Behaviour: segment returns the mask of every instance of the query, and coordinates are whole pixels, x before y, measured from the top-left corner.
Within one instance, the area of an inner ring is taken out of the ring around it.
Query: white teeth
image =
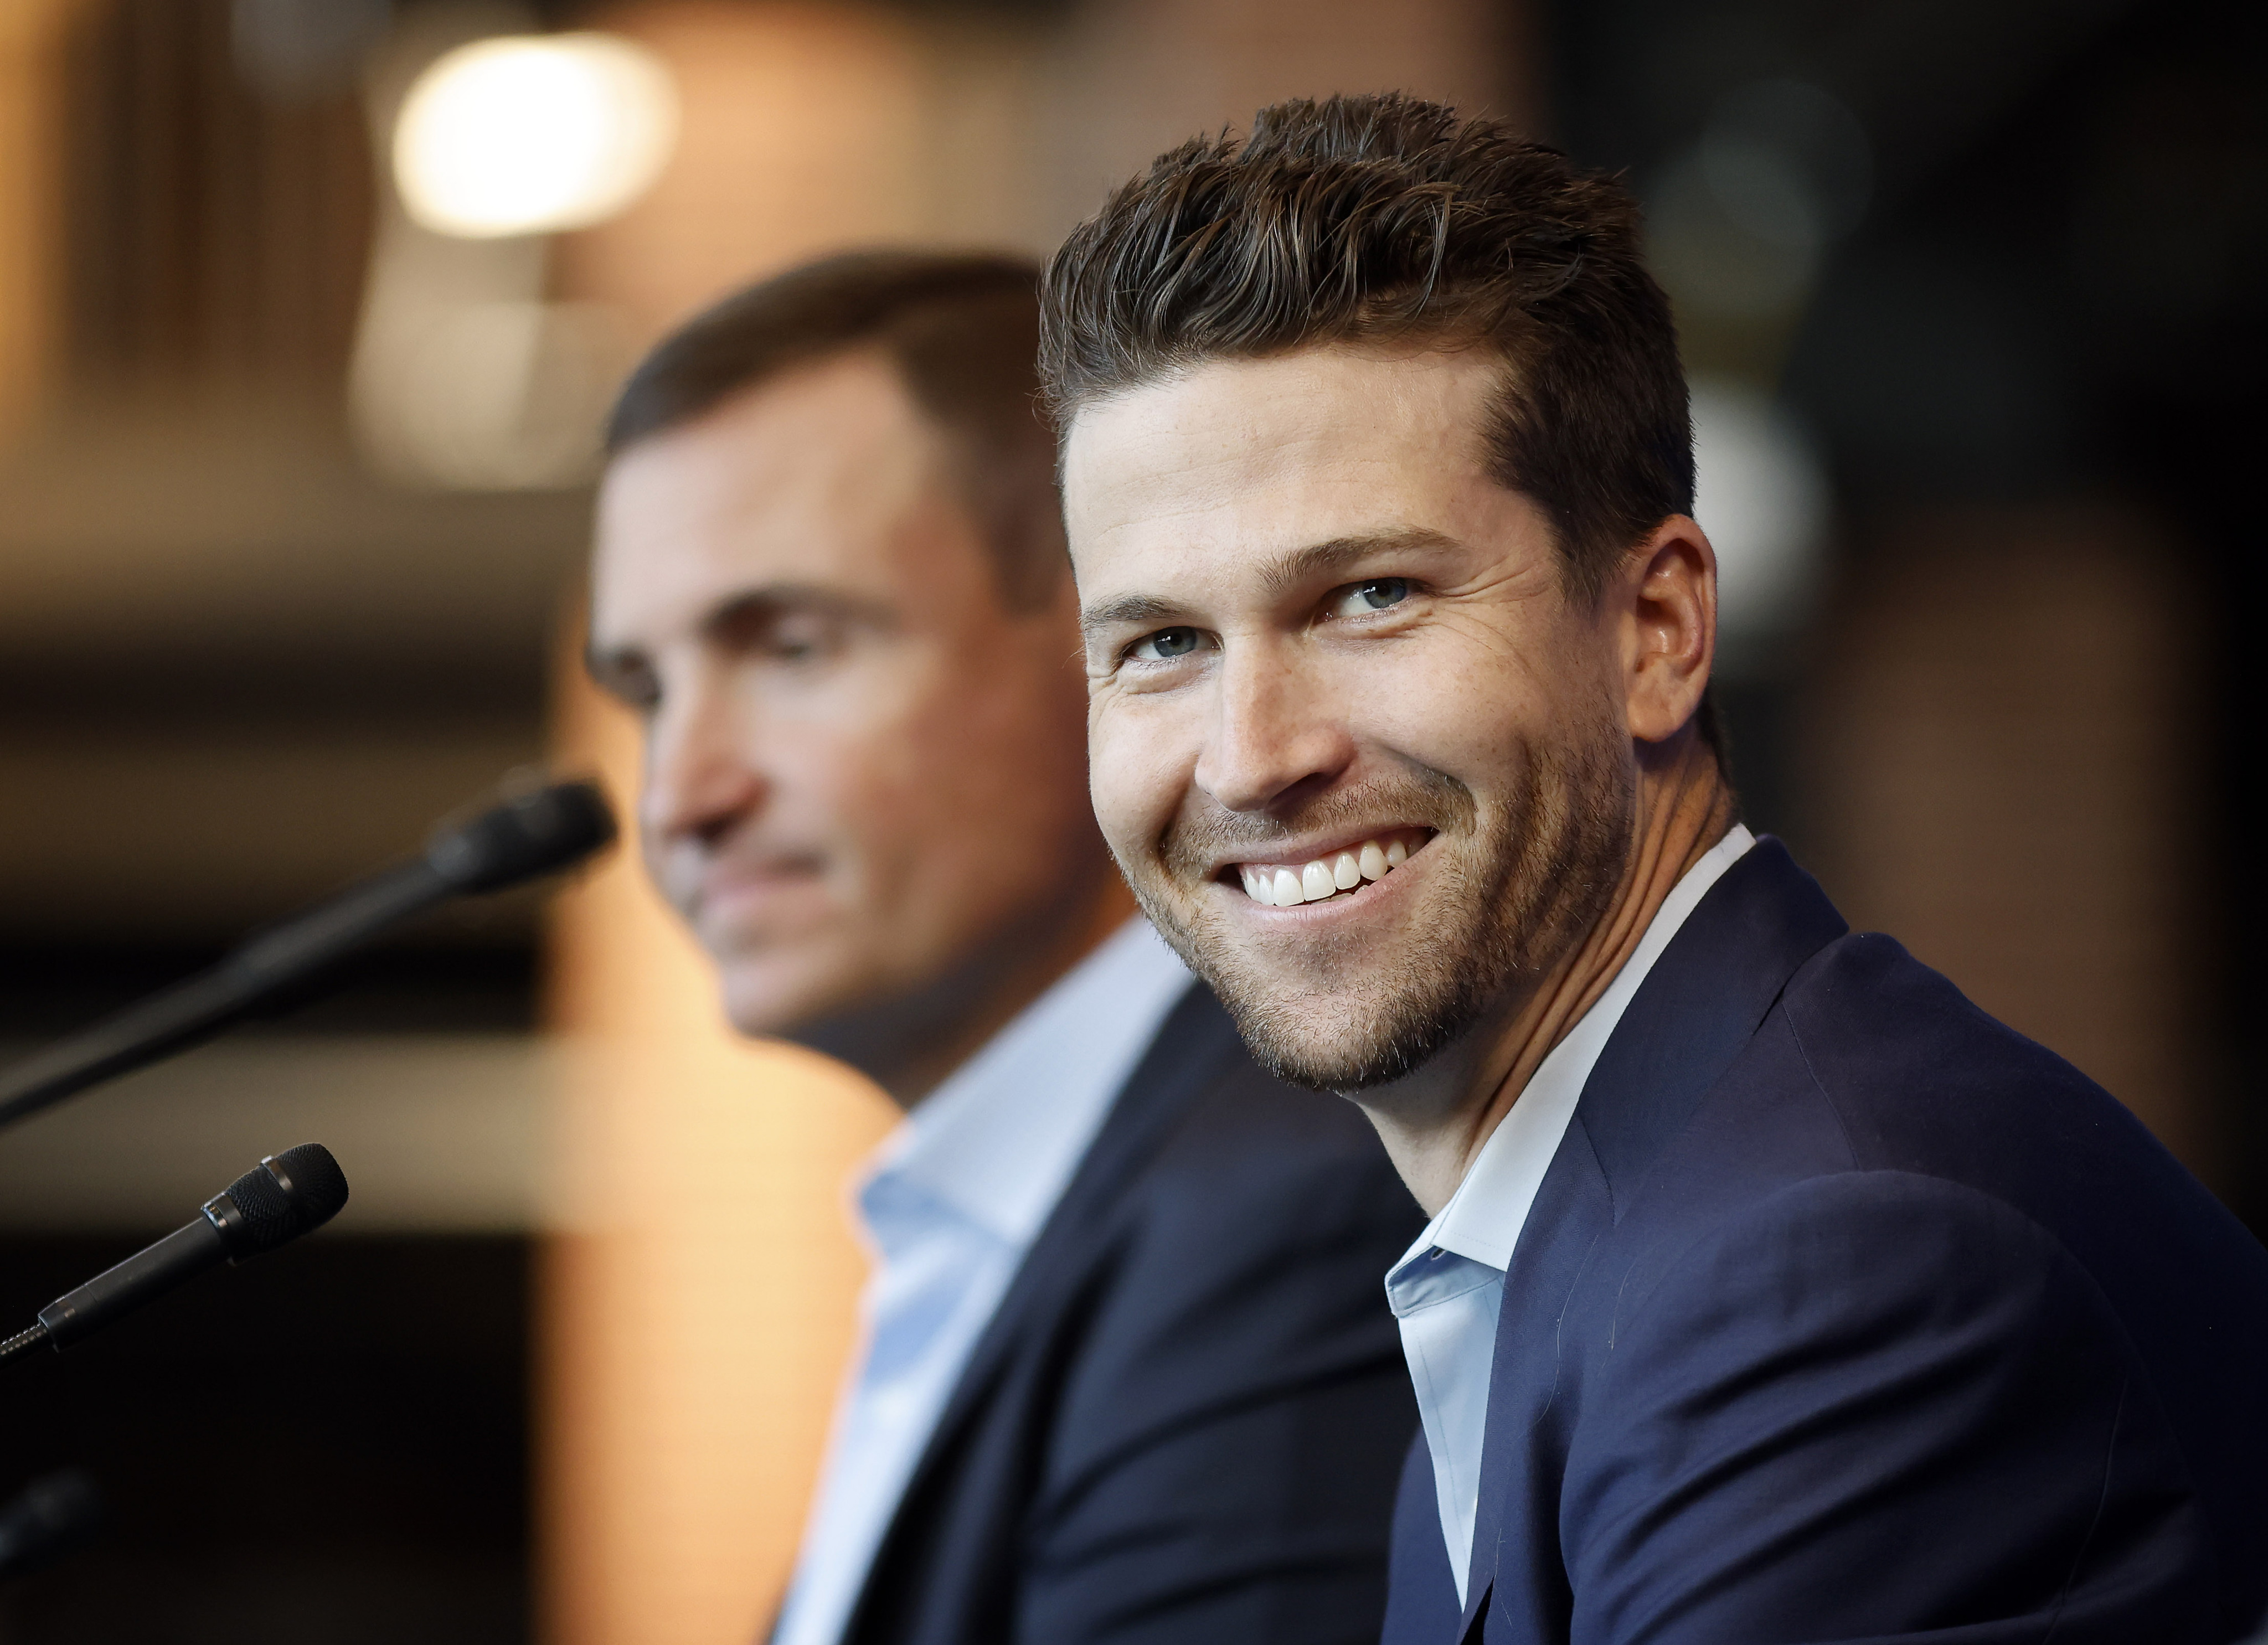
[[[1397,837],[1383,846],[1375,839],[1364,842],[1359,848],[1336,852],[1331,859],[1309,861],[1298,869],[1239,864],[1239,869],[1248,896],[1263,905],[1287,907],[1323,900],[1380,879],[1408,860],[1408,847]]]

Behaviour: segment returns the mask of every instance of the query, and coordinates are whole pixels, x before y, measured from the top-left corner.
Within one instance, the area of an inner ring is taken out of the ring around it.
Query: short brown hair
[[[1481,344],[1501,351],[1508,368],[1485,438],[1498,478],[1543,506],[1554,524],[1571,592],[1594,599],[1628,551],[1665,518],[1692,512],[1693,462],[1688,396],[1668,299],[1640,259],[1638,208],[1623,186],[1490,119],[1466,119],[1440,105],[1389,93],[1282,102],[1258,113],[1248,138],[1197,138],[1161,156],[1071,233],[1048,266],[1043,286],[1040,377],[1060,425],[1083,405],[1209,360],[1254,358],[1334,343]]]
[[[646,355],[621,389],[604,431],[608,454],[691,422],[728,401],[797,367],[861,349],[876,349],[894,365],[912,399],[945,439],[971,510],[993,554],[998,586],[1006,604],[1022,609],[1045,602],[1066,568],[1053,470],[1053,444],[1039,404],[1036,374],[1038,263],[1010,254],[865,249],[810,262],[737,291],[683,324]]]

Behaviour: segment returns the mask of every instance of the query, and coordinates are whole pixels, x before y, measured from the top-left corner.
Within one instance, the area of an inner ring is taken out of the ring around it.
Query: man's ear
[[[1634,738],[1649,742],[1663,742],[1678,733],[1697,714],[1710,678],[1715,647],[1718,562],[1712,547],[1695,520],[1677,514],[1659,524],[1629,557],[1610,594],[1622,636],[1627,725]]]

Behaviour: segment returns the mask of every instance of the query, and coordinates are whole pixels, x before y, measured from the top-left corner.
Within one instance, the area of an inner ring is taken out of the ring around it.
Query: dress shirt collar
[[[1190,982],[1189,973],[1142,919],[1130,920],[1020,1014],[907,1116],[871,1158],[855,1202],[861,1229],[878,1258],[863,1295],[865,1343],[836,1412],[827,1462],[776,1640],[777,1645],[838,1645],[894,1516],[977,1344],[1145,1051]]]
[[[1636,949],[1605,992],[1546,1058],[1486,1141],[1448,1202],[1387,1277],[1386,1293],[1400,1329],[1434,1474],[1439,1518],[1461,1608],[1467,1603],[1494,1348],[1506,1272],[1543,1180],[1561,1144],[1593,1068],[1650,969],[1710,888],[1756,842],[1746,827],[1736,826],[1682,876],[1650,923]]]
[[[858,1196],[870,1235],[887,1250],[897,1219],[884,1209],[913,1197],[927,1200],[1020,1250],[1035,1238],[1139,1053],[1191,980],[1189,972],[1145,918],[1133,918],[1073,968],[912,1110],[873,1155]]]
[[[1500,1272],[1506,1270],[1531,1205],[1572,1117],[1589,1074],[1638,989],[1690,914],[1721,875],[1755,845],[1755,837],[1745,826],[1737,824],[1677,882],[1653,918],[1634,951],[1607,989],[1543,1060],[1484,1146],[1448,1203],[1412,1247],[1413,1257],[1437,1248],[1474,1259]]]

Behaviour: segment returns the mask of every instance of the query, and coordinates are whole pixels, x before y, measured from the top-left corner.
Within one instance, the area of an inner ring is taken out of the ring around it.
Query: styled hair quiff
[[[1506,365],[1484,437],[1496,477],[1543,507],[1555,527],[1570,593],[1594,600],[1628,553],[1665,518],[1692,512],[1693,461],[1688,396],[1668,299],[1642,262],[1638,208],[1621,183],[1516,135],[1508,125],[1395,92],[1279,103],[1258,113],[1248,137],[1197,137],[1161,156],[1071,233],[1048,265],[1042,291],[1041,380],[1060,431],[1081,407],[1209,361],[1259,358],[1326,343],[1492,348]]]

